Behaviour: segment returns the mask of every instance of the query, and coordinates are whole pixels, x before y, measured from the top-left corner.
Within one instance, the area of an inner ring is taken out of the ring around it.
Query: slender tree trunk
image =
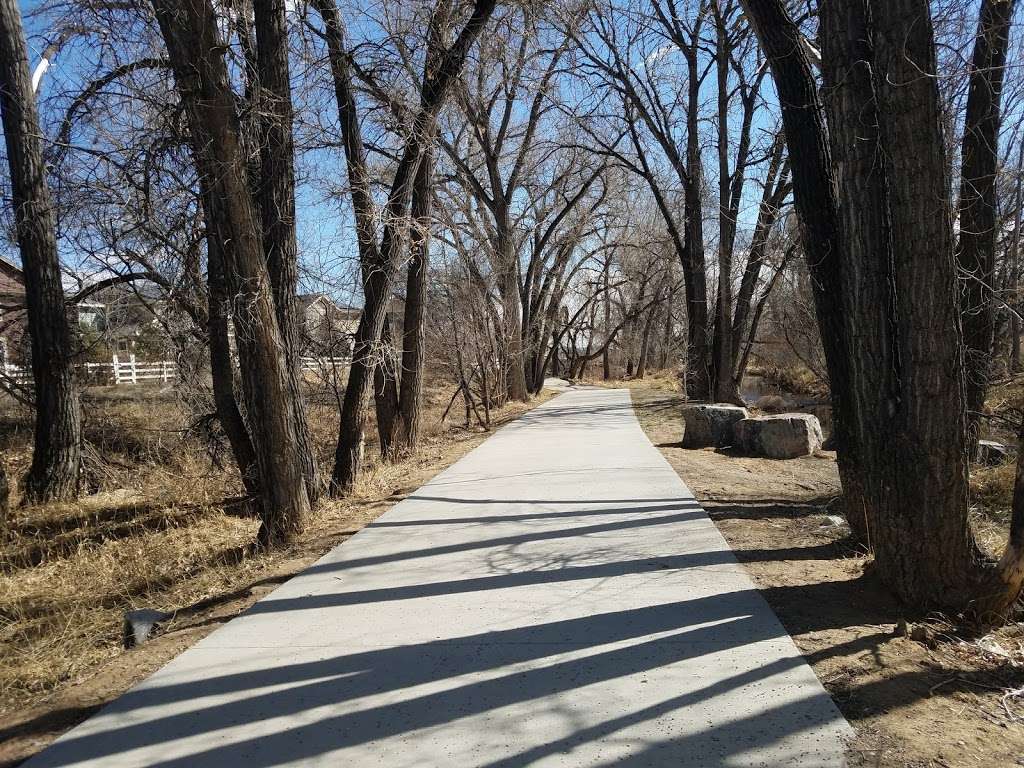
[[[508,395],[511,400],[526,402],[530,399],[526,380],[522,306],[519,288],[519,277],[507,210],[500,215],[497,238],[500,269],[498,277],[499,287],[502,303],[502,314],[507,375]]]
[[[428,55],[420,96],[420,103],[393,179],[384,216],[385,224],[379,248],[374,244],[374,208],[364,156],[359,116],[356,112],[344,42],[344,29],[335,5],[329,0],[316,0],[316,6],[325,24],[330,63],[337,97],[357,225],[357,235],[364,278],[364,308],[355,337],[352,363],[343,403],[331,485],[332,493],[340,495],[350,491],[361,469],[365,436],[366,406],[372,383],[372,372],[390,295],[400,260],[404,255],[414,180],[432,135],[431,130],[454,82],[461,72],[468,52],[493,12],[496,3],[492,0],[477,0],[469,18],[453,44],[434,57]]]
[[[386,315],[382,328],[379,350],[374,368],[373,393],[381,457],[391,460],[396,458],[401,420],[399,408],[399,398],[398,381],[405,378],[399,368],[401,359],[400,354],[394,347],[390,316]]]
[[[234,366],[231,355],[229,330],[231,298],[233,291],[229,289],[229,277],[225,269],[221,243],[223,238],[214,229],[219,218],[214,212],[215,200],[207,193],[205,180],[201,179],[200,184],[203,189],[202,199],[207,229],[207,263],[208,307],[207,323],[213,395],[218,419],[230,445],[246,492],[258,501],[260,490],[255,451],[245,422],[238,406],[234,381]]]
[[[46,180],[37,107],[31,85],[26,46],[19,7],[15,0],[0,0],[0,104],[10,172],[17,240],[21,252],[35,391],[35,423],[33,461],[25,482],[25,500],[31,502],[72,499],[78,494],[81,444],[81,414],[72,356],[72,338],[66,315],[57,249],[55,216]]]
[[[226,271],[234,276],[233,313],[240,364],[263,498],[260,540],[266,546],[285,540],[301,529],[310,508],[286,358],[264,256],[260,221],[251,197],[246,164],[239,137],[239,123],[213,7],[208,0],[158,0],[154,5],[173,69],[178,92],[188,116],[193,152],[199,173],[206,178],[210,196],[218,201],[216,231],[221,237]]]
[[[413,451],[419,442],[425,357],[425,331],[424,327],[432,218],[433,180],[435,161],[434,141],[432,136],[414,183],[412,206],[413,229],[411,235],[411,256],[408,268],[404,314],[402,372],[399,406],[401,414],[401,446],[404,451]]]
[[[650,348],[651,334],[656,314],[656,305],[652,303],[651,307],[647,313],[647,317],[643,325],[641,335],[641,342],[636,373],[637,378],[645,378],[647,370]],[[590,353],[589,344],[585,357]]]
[[[959,235],[958,264],[962,281],[961,310],[965,349],[969,450],[973,456],[976,452],[979,428],[991,371],[995,323],[994,285],[996,237],[996,180],[1001,99],[1010,29],[1014,6],[1013,0],[982,0],[971,68],[962,149],[962,163],[959,208]]]
[[[764,263],[767,244],[772,228],[778,219],[780,207],[788,190],[789,169],[784,160],[785,141],[781,133],[775,138],[758,213],[748,252],[747,262],[736,299],[732,330],[732,366],[734,385],[737,393],[744,375],[748,357],[743,348],[743,341],[753,309],[756,291]]]

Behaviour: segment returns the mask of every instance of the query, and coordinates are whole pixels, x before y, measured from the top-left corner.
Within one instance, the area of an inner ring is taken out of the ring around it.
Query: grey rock
[[[750,417],[746,408],[729,404],[702,404],[683,407],[683,415],[684,429],[682,443],[683,448],[726,447],[732,445],[734,440],[733,425],[741,420]]]
[[[1011,451],[1003,444],[995,441],[987,440],[979,440],[978,447],[978,462],[988,466],[993,466],[1001,464],[1011,457]]]
[[[848,527],[848,523],[842,516],[836,515],[827,515],[822,523],[822,527],[832,527],[843,528]]]
[[[821,448],[822,436],[820,425],[817,418],[811,414],[793,413],[742,419],[735,424],[734,431],[737,447],[748,455],[779,459],[794,458],[810,454]]]
[[[123,642],[126,649],[142,644],[149,638],[160,623],[165,622],[173,618],[173,614],[152,609],[138,609],[125,612],[124,620]]]

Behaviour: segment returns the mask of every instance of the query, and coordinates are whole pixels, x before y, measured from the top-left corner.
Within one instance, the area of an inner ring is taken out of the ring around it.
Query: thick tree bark
[[[883,360],[868,360],[855,346],[851,351],[860,392],[876,388],[874,413],[861,415],[862,423],[876,429],[873,444],[863,444],[866,501],[883,523],[875,526],[873,541],[879,574],[910,604],[966,605],[973,595],[971,582],[978,553],[967,522],[967,472],[962,371],[964,362],[957,313],[958,297],[948,179],[937,79],[928,75],[938,71],[928,0],[870,0],[873,48],[872,82],[877,100],[878,134],[889,216],[890,274],[850,272],[855,284],[871,289],[887,277],[890,309],[893,334],[890,352]],[[855,271],[861,262],[850,258],[850,265]]]
[[[734,358],[732,346],[732,328],[733,306],[732,283],[733,246],[736,224],[732,211],[731,176],[729,168],[730,136],[729,125],[730,102],[729,93],[729,59],[728,30],[719,3],[713,3],[716,30],[717,110],[717,150],[719,181],[719,210],[718,279],[713,338],[713,387],[714,399],[720,402],[733,402],[739,399],[733,372]],[[737,174],[744,173],[739,163],[736,170]]]
[[[976,451],[980,418],[983,411],[990,373],[995,324],[994,285],[997,213],[995,184],[997,168],[1001,100],[1011,22],[1014,6],[1013,0],[982,0],[972,61],[962,146],[962,159],[959,211],[959,237],[958,260],[962,283],[961,309],[965,351],[969,441],[971,455]]]
[[[25,500],[31,502],[72,499],[78,494],[81,444],[81,415],[72,356],[72,339],[66,315],[57,250],[55,215],[46,181],[38,114],[28,66],[27,51],[18,4],[11,0],[0,0],[0,105],[10,170],[16,232],[22,260],[35,392],[35,428],[32,464],[25,482]]]
[[[607,342],[611,327],[610,319],[611,301],[611,297],[609,285],[610,271],[610,257],[606,259],[602,272],[602,278],[604,294],[603,309],[603,332],[605,340],[602,351],[602,379],[606,381],[611,380],[610,349],[611,345]]]
[[[273,292],[277,319],[284,344],[291,401],[307,493],[312,504],[321,496],[322,484],[309,432],[301,386],[301,345],[297,303],[298,257],[296,234],[293,120],[288,53],[288,38],[285,0],[253,0],[258,76],[255,101],[261,121],[260,172],[257,194],[261,218],[264,251]]]
[[[847,330],[843,285],[844,243],[840,240],[835,179],[819,93],[800,31],[790,17],[782,0],[742,0],[747,13],[754,26],[769,62],[779,97],[793,178],[793,194],[802,229],[806,256],[811,274],[816,313],[829,375],[838,463],[844,491],[845,513],[855,535],[866,542],[868,531],[863,518],[856,438],[849,425],[854,421],[850,374],[847,356]]]
[[[832,137],[836,145],[844,190],[832,226],[804,193],[816,184],[823,193],[829,166],[807,165],[807,148],[823,144],[824,130],[801,134],[813,121],[786,120],[787,140],[804,152],[792,154],[797,205],[812,241],[815,218],[840,258],[838,303],[848,316],[834,339],[826,340],[828,325],[821,330],[827,348],[841,341],[847,364],[837,367],[828,359],[831,382],[842,398],[840,449],[853,444],[858,451],[854,493],[868,526],[876,571],[904,602],[915,608],[937,607],[970,613],[982,619],[1001,614],[1018,597],[1024,578],[1024,504],[1015,504],[1009,545],[998,565],[982,558],[967,520],[966,410],[957,282],[945,149],[930,4],[925,0],[859,0],[822,6],[823,60],[831,95]],[[801,42],[781,2],[745,2],[775,69],[783,110],[793,110],[799,90],[809,97],[814,80],[784,57],[803,56]],[[1019,466],[1015,502],[1024,496],[1024,470]],[[849,471],[840,465],[846,495]],[[803,83],[802,89],[789,90],[795,80]]]
[[[234,276],[233,315],[249,425],[252,430],[262,500],[260,542],[268,546],[285,540],[301,529],[310,507],[286,357],[264,255],[260,220],[253,203],[246,164],[239,136],[239,121],[218,34],[217,20],[210,0],[157,0],[154,5],[174,73],[177,89],[188,116],[193,152],[199,173],[206,179],[210,196],[217,200],[215,232],[220,235],[226,271]]]
[[[685,236],[682,260],[688,331],[686,388],[689,397],[698,401],[712,398],[713,369],[712,347],[709,335],[709,321],[704,244],[702,188],[703,184],[703,165],[701,157],[699,125],[700,99],[700,79],[695,46],[687,55],[688,82],[686,163],[687,173],[684,191]]]

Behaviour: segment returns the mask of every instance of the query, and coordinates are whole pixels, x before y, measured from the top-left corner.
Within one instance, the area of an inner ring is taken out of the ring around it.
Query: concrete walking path
[[[570,391],[518,419],[338,548],[68,734],[27,765],[36,768],[73,765],[197,767],[316,765],[361,768],[572,766],[841,766],[851,730],[692,494],[643,434],[624,390]]]

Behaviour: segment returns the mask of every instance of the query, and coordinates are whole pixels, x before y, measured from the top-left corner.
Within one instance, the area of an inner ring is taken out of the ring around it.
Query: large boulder
[[[822,444],[822,432],[817,418],[811,414],[787,413],[753,418],[746,418],[736,423],[733,429],[736,445],[741,451],[748,455],[779,459],[793,458],[810,454],[819,449]]]
[[[686,406],[683,410],[684,429],[682,443],[683,448],[693,448],[714,447],[719,448],[731,446],[734,442],[733,425],[749,416],[748,412],[745,408],[729,404],[703,404]]]
[[[978,462],[987,466],[995,466],[1005,462],[1010,458],[1011,453],[1007,446],[999,442],[988,440],[978,440]]]

